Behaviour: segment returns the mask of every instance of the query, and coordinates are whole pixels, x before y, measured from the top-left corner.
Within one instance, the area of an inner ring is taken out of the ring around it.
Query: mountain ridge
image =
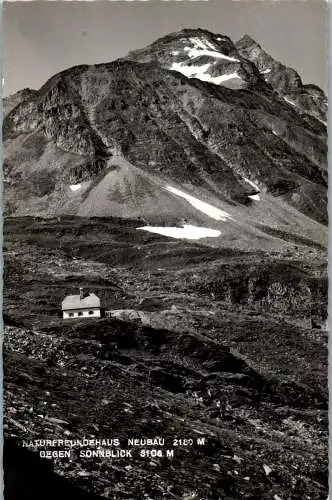
[[[304,85],[300,76],[293,68],[287,67],[280,62],[275,60],[271,55],[264,51],[260,45],[248,35],[244,35],[241,39],[236,42],[235,45],[239,51],[239,53],[256,65],[264,76],[265,81],[271,85],[290,105],[298,107],[305,113],[313,116],[324,123],[326,126],[327,100],[325,93],[317,85],[308,84]]]

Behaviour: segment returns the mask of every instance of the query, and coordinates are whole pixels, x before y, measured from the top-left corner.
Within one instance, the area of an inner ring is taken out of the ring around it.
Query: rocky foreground
[[[83,219],[67,217],[47,220],[26,217],[6,220],[5,228],[4,351],[5,416],[5,498],[68,498],[153,499],[228,499],[301,499],[320,500],[327,497],[327,332],[322,328],[325,318],[327,285],[325,254],[317,245],[302,244],[277,252],[245,252],[211,248],[198,243],[178,241],[137,231],[137,221],[113,219]],[[118,439],[120,445],[107,448],[131,449],[134,457],[97,457],[79,456],[82,448],[76,447],[71,458],[41,458],[38,453],[51,447],[23,448],[23,441],[54,438],[71,440]],[[95,321],[65,322],[58,316],[61,299],[83,285],[99,295],[115,317]],[[164,444],[151,446],[128,445],[128,438],[157,438],[164,438]],[[142,449],[160,449],[162,454],[140,456]],[[174,457],[167,456],[166,450],[174,450]]]

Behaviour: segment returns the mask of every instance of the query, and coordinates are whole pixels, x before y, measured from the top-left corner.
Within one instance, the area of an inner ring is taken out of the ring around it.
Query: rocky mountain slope
[[[7,114],[4,121],[5,156],[4,162],[6,214],[30,215],[78,214],[93,216],[117,215],[150,217],[164,206],[164,224],[171,218],[197,220],[201,215],[175,194],[175,188],[204,202],[212,199],[214,206],[228,213],[235,210],[244,218],[258,214],[264,219],[267,212],[265,205],[283,205],[287,220],[279,212],[268,225],[275,229],[288,230],[288,224],[298,225],[294,213],[306,215],[301,224],[305,233],[311,219],[320,223],[326,223],[326,128],[323,122],[321,106],[299,102],[294,107],[283,98],[290,97],[291,84],[279,83],[297,78],[284,76],[289,71],[255,52],[246,38],[234,45],[227,37],[212,34],[203,30],[184,30],[157,41],[145,49],[131,53],[127,58],[107,64],[75,67],[54,76],[40,90],[33,92]],[[269,64],[273,66],[269,83],[264,67]],[[296,91],[303,96],[302,84],[298,82]],[[254,219],[247,222],[253,231]],[[158,204],[161,188],[163,201]],[[318,93],[313,102],[321,101]],[[314,94],[311,86],[305,91]]]

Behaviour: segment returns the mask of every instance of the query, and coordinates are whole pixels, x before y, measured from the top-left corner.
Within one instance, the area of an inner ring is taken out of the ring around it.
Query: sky
[[[38,89],[53,75],[71,66],[107,62],[126,55],[129,50],[141,48],[163,35],[185,28],[198,27],[229,36],[234,42],[247,33],[276,59],[297,70],[305,83],[313,83],[326,90],[327,65],[326,60],[327,7],[324,0],[199,0],[159,0],[111,1],[41,1],[3,2],[3,18],[4,96],[26,87]]]

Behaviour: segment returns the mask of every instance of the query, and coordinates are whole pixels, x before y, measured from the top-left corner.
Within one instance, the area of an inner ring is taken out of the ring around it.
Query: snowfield
[[[226,221],[227,219],[231,219],[230,215],[226,212],[219,209],[190,195],[189,195],[178,189],[167,185],[166,190],[183,198],[189,202],[193,206],[200,211],[204,213],[210,217],[216,220],[222,221]]]
[[[200,66],[188,65],[188,61],[178,62],[173,62],[170,68],[171,70],[180,72],[189,78],[194,77],[217,85],[225,81],[234,79],[242,81],[242,78],[235,72],[229,74],[225,74],[215,77],[213,77],[206,72],[210,68],[211,64],[215,64],[217,59],[221,59],[233,62],[240,62],[239,59],[223,54],[210,42],[206,40],[201,40],[197,38],[193,38],[189,40],[192,42],[193,46],[187,46],[183,49],[188,55],[188,60],[191,60],[203,56],[209,56],[215,59],[214,63],[208,63]],[[178,55],[180,51],[173,51],[171,55]]]
[[[188,56],[191,58],[199,57],[203,55],[208,55],[214,57],[223,59],[228,60],[232,62],[240,62],[239,59],[222,54],[212,43],[206,40],[202,40],[198,38],[193,38],[189,40],[193,43],[193,47],[185,47],[184,50],[188,52]]]
[[[193,66],[195,65],[188,66],[184,63],[178,63],[174,62],[170,69],[174,71],[177,71],[183,74],[189,78],[195,77],[201,80],[216,84],[217,85],[225,81],[234,79],[242,81],[242,79],[237,72],[226,74],[221,75],[216,77],[211,76],[207,71],[210,68],[211,64],[209,63],[199,66]]]
[[[139,230],[144,230],[153,233],[155,233],[174,238],[183,239],[197,240],[201,238],[213,237],[217,237],[221,235],[221,233],[219,230],[215,230],[208,228],[200,227],[192,225],[185,225],[182,227],[161,227],[147,226],[136,228]]]
[[[258,201],[260,201],[260,196],[259,194],[255,194],[253,195],[249,195],[248,197],[253,200]]]
[[[82,185],[80,184],[72,184],[74,185],[70,185],[70,189],[75,192],[76,191],[80,189],[81,189]]]

